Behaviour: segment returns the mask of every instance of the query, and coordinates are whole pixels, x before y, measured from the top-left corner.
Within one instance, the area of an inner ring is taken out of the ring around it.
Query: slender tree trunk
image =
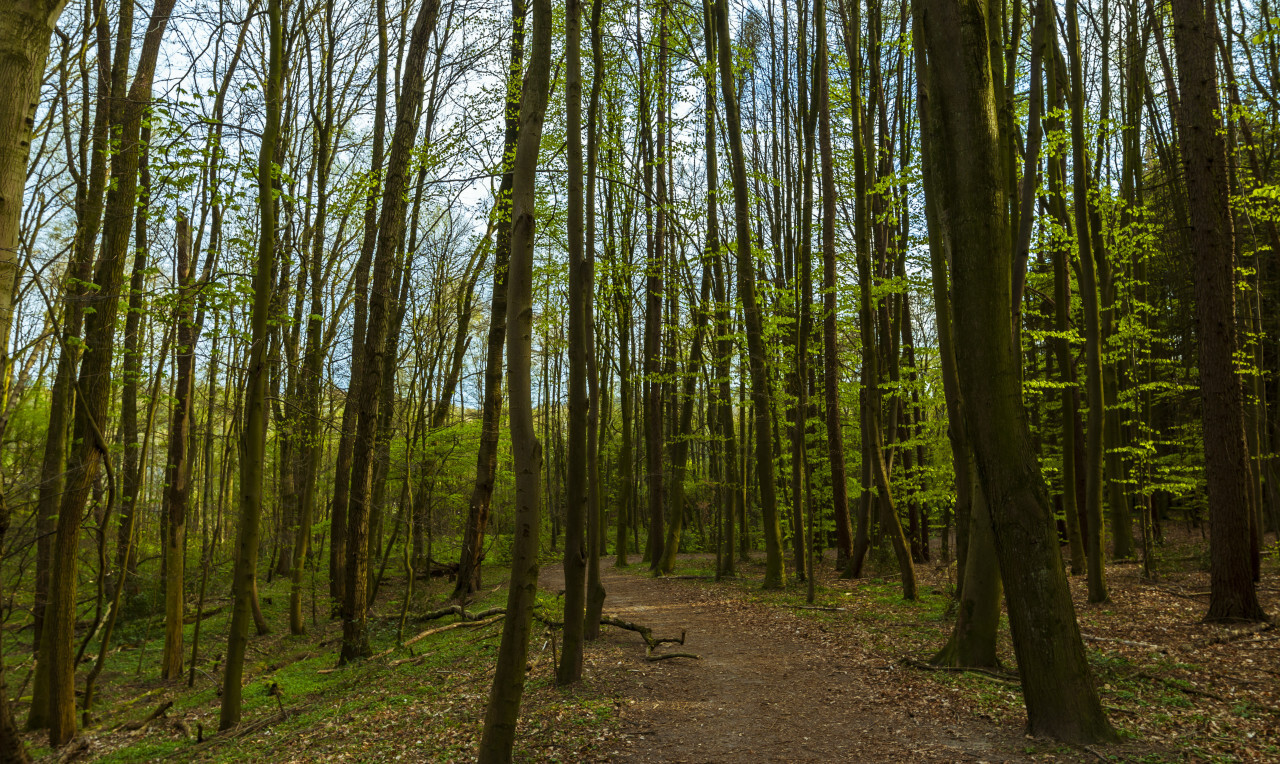
[[[507,279],[511,247],[511,200],[514,158],[518,137],[520,102],[520,76],[523,65],[524,27],[526,8],[524,0],[512,0],[513,33],[510,51],[504,119],[505,123],[503,176],[498,191],[495,215],[497,230],[489,327],[487,336],[480,444],[477,456],[476,480],[470,499],[457,578],[453,598],[460,600],[479,589],[484,538],[496,474],[502,403],[503,346],[506,339]]]
[[[266,357],[272,292],[271,281],[276,262],[277,206],[274,196],[274,158],[280,134],[284,66],[282,0],[268,0],[268,24],[269,58],[265,87],[266,123],[258,159],[258,186],[260,218],[257,261],[253,279],[254,296],[250,317],[251,342],[244,388],[244,416],[239,447],[240,471],[240,514],[233,581],[233,599],[218,728],[225,730],[238,725],[241,715],[242,680],[249,622],[257,606],[256,578],[260,520],[262,511],[265,452],[268,411],[267,393],[268,373]]]
[[[584,223],[582,147],[581,0],[566,0],[566,77],[568,196],[567,220],[569,281],[568,288],[568,400],[565,538],[563,564],[565,582],[563,644],[557,671],[557,684],[571,684],[581,679],[583,655],[583,633],[585,612],[587,469],[586,439],[587,435],[586,347],[585,308],[590,293],[584,292]]]
[[[330,593],[336,615],[340,613],[345,601],[348,519],[354,439],[359,415],[358,391],[363,383],[364,340],[367,333],[368,285],[372,260],[378,233],[377,201],[383,177],[384,140],[387,109],[388,47],[385,0],[377,0],[378,30],[378,47],[370,171],[373,180],[366,201],[362,244],[354,275],[354,301],[349,378],[336,457],[331,517],[330,550]]]
[[[94,274],[93,311],[86,317],[84,359],[79,372],[72,440],[75,444],[67,464],[68,481],[60,505],[50,573],[49,602],[41,655],[49,661],[49,738],[51,746],[59,747],[75,736],[74,632],[79,531],[89,492],[104,458],[109,458],[104,433],[112,393],[111,376],[116,324],[126,255],[130,242],[134,220],[143,114],[150,102],[152,79],[160,46],[174,0],[160,0],[154,5],[128,97],[112,105],[111,123],[120,146],[112,160],[112,179],[105,206],[102,249]]]
[[[533,418],[530,370],[532,336],[533,247],[535,230],[535,181],[544,117],[550,90],[552,11],[550,0],[532,0],[533,29],[529,64],[521,97],[520,134],[515,159],[512,195],[512,241],[508,298],[508,388],[510,392],[510,423],[516,483],[516,512],[513,533],[512,564],[505,621],[478,754],[480,764],[504,764],[511,759],[524,684],[532,611],[537,589],[540,510],[539,482],[541,447],[536,438]]]
[[[665,169],[664,156],[666,130],[665,110],[666,20],[669,7],[664,0],[660,2],[659,41],[659,58],[657,76],[657,145],[655,158],[645,168],[647,187],[653,187],[650,178],[656,175],[656,225],[649,240],[646,267],[644,346],[644,432],[648,495],[649,525],[646,546],[646,558],[650,563],[650,571],[659,571],[664,539],[665,472],[663,461],[663,427],[664,413],[663,384],[660,378],[662,363],[662,332],[666,227]],[[648,132],[648,104],[642,104],[644,128]],[[674,352],[675,348],[666,348],[667,352]]]
[[[347,540],[343,612],[343,637],[339,660],[341,665],[370,655],[367,629],[368,587],[368,546],[375,440],[381,405],[392,406],[392,401],[380,401],[384,374],[393,373],[394,360],[386,357],[389,327],[394,306],[389,292],[397,253],[401,249],[405,228],[405,212],[410,156],[418,130],[418,118],[423,96],[425,60],[439,11],[439,0],[426,0],[417,14],[405,62],[387,169],[370,288],[367,331],[362,347],[362,372],[358,394],[359,413],[354,440],[347,522]]]
[[[5,680],[3,642],[3,629],[0,629],[0,764],[30,764],[31,760],[15,722],[9,700],[9,690]],[[5,497],[0,492],[0,548],[2,546],[10,524],[10,511]],[[3,598],[3,577],[0,577],[0,598]],[[0,340],[0,344],[7,346],[7,337]]]
[[[193,314],[191,239],[189,222],[180,212],[177,223],[177,252],[176,263],[178,295],[174,316],[176,328],[176,378],[170,426],[165,488],[165,500],[167,520],[165,528],[165,638],[161,664],[162,679],[178,679],[182,676],[183,656],[184,578],[186,517],[190,492],[190,460],[189,449],[194,387],[194,371],[196,332]]]
[[[835,226],[836,222],[836,197],[830,104],[829,60],[826,0],[818,0],[815,4],[817,57],[819,148],[821,167],[822,204],[823,310],[823,375],[824,409],[832,490],[833,514],[836,527],[837,568],[844,570],[853,552],[852,530],[849,515],[843,429],[839,401],[839,364],[837,332],[837,299]]]
[[[785,577],[773,465],[773,437],[769,422],[771,406],[763,336],[763,322],[756,292],[756,278],[751,235],[747,176],[742,140],[741,118],[734,77],[733,44],[729,28],[727,0],[715,0],[720,82],[725,106],[725,119],[730,147],[736,223],[736,254],[737,286],[745,318],[751,387],[755,421],[755,459],[766,551],[765,589],[780,588],[785,584]]]
[[[585,261],[582,290],[585,296],[584,315],[588,394],[587,431],[587,525],[588,547],[586,609],[583,638],[594,641],[599,635],[599,626],[606,593],[601,581],[600,558],[605,542],[600,495],[599,442],[602,427],[600,383],[600,374],[596,352],[595,297],[595,241],[596,237],[595,214],[596,178],[599,144],[599,106],[604,73],[603,45],[601,20],[603,0],[592,0],[590,23],[593,75],[588,107],[587,138]]]
[[[1077,0],[1067,0],[1067,17],[1072,99],[1071,116],[1076,241],[1079,257],[1079,280],[1085,327],[1086,390],[1088,406],[1086,460],[1083,466],[1086,479],[1084,502],[1088,519],[1087,545],[1089,602],[1109,601],[1105,579],[1102,528],[1103,513],[1105,400],[1102,375],[1101,338],[1097,283],[1088,210],[1087,160],[1084,139],[1085,102],[1078,23]]]

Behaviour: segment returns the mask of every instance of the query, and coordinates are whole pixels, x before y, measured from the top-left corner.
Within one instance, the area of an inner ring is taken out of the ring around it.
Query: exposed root
[[[1018,676],[980,667],[964,667],[936,665],[904,656],[899,662],[903,665],[922,670],[940,672],[963,673],[974,673],[1005,682],[1016,683],[1020,681]]]

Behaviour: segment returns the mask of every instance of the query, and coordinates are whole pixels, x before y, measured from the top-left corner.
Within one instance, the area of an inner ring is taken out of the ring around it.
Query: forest
[[[1280,260],[1280,12],[1263,0],[503,0],[0,0],[0,761],[323,761],[940,761],[969,760],[1263,761],[1280,755]]]

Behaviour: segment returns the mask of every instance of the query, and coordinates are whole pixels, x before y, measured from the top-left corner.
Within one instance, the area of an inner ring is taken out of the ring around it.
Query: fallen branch
[[[822,611],[827,612],[844,612],[848,608],[833,606],[801,605],[788,605],[787,607],[794,609]]]
[[[686,633],[683,629],[679,638],[654,638],[651,628],[611,616],[606,615],[601,617],[601,623],[632,631],[638,633],[646,643],[646,660],[652,662],[679,657],[695,659],[700,659],[699,655],[688,653],[675,653],[655,654],[655,649],[663,644],[684,644]]]
[[[184,624],[189,625],[194,623],[198,620],[202,621],[218,614],[224,611],[226,607],[224,604],[214,608],[205,610],[189,615],[184,618]]]
[[[463,619],[447,625],[426,630],[396,646],[375,655],[374,659],[382,658],[394,652],[398,649],[412,645],[429,636],[451,630],[464,627],[482,627],[505,615],[505,608],[495,608],[480,614],[471,617],[463,611]]]
[[[1129,646],[1164,651],[1168,648],[1151,643],[1084,634],[1082,632],[1081,636],[1083,640],[1091,642],[1110,642]]]
[[[83,736],[76,738],[65,746],[61,752],[57,760],[58,764],[66,764],[74,760],[83,754],[88,752],[90,748],[89,739]]]
[[[418,617],[413,620],[420,621],[436,620],[449,615],[455,615],[464,620],[472,621],[481,619],[506,612],[505,608],[497,607],[475,613],[470,613],[465,609],[465,605],[452,604]]]
[[[173,704],[173,700],[169,700],[162,703],[146,717],[141,720],[137,720],[125,723],[119,729],[126,731],[133,731],[145,728],[151,723],[157,719],[165,716],[168,710]]]

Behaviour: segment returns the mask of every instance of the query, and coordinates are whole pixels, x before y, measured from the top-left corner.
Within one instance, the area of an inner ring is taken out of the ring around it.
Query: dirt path
[[[1025,741],[1014,729],[977,719],[936,682],[928,681],[854,645],[858,635],[834,633],[843,629],[798,617],[779,607],[745,601],[741,591],[701,581],[655,579],[605,568],[604,584],[608,593],[605,612],[652,627],[656,636],[677,636],[682,628],[688,632],[685,647],[663,646],[662,652],[683,650],[699,654],[702,660],[676,659],[647,663],[639,635],[606,627],[602,646],[588,651],[588,677],[611,687],[622,709],[623,744],[610,757],[618,762],[813,762],[1022,761]],[[544,570],[542,585],[554,591],[563,587],[562,570],[557,566]]]

